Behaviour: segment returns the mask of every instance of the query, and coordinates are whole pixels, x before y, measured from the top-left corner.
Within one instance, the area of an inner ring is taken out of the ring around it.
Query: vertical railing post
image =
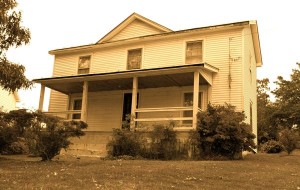
[[[83,87],[82,102],[81,116],[81,120],[85,122],[87,122],[87,118],[88,102],[88,82],[86,81],[84,81]]]
[[[138,77],[134,76],[136,77],[133,77],[133,81],[132,94],[132,100],[131,111],[131,115],[130,130],[134,131],[136,126],[135,127],[135,123],[136,123],[134,119],[135,119],[136,115],[137,101],[138,84]]]
[[[193,97],[193,120],[192,125],[193,129],[196,129],[197,123],[198,104],[199,100],[199,72],[197,69],[194,73],[194,80]]]
[[[45,89],[45,85],[43,85],[41,84],[40,96],[38,110],[41,111],[43,110],[44,101]]]

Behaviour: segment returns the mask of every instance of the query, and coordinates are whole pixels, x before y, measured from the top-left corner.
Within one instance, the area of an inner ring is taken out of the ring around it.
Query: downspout
[[[229,89],[229,95],[228,93],[229,97],[229,103],[231,103],[231,81],[232,83],[231,68],[232,61],[231,52],[231,45],[232,37],[229,37],[228,45],[229,47],[227,48],[229,48],[228,67],[229,71],[228,75],[228,79],[229,87],[228,85]]]

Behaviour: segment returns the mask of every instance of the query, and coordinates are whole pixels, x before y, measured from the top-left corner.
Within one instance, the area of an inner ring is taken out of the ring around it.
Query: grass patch
[[[55,160],[51,162],[41,162],[36,158],[32,158],[21,156],[0,156],[0,189],[300,189],[300,150],[293,152],[290,156],[282,154],[264,154],[248,155],[244,160],[236,161],[164,161],[142,160],[103,160],[83,157],[79,159],[69,156],[60,156],[60,160]]]

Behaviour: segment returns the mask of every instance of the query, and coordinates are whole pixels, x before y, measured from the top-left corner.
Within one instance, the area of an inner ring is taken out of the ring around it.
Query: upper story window
[[[134,49],[132,50],[128,50],[127,68],[127,70],[135,69],[139,69],[141,68],[142,56],[142,49]]]
[[[79,56],[78,69],[78,74],[85,74],[89,73],[90,69],[90,66],[91,56],[81,56],[80,58]]]
[[[187,42],[186,47],[186,64],[199,63],[203,62],[202,61],[202,41],[190,41],[192,42]]]

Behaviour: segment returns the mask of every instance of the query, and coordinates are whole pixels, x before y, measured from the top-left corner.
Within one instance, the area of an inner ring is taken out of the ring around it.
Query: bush
[[[279,153],[283,151],[284,151],[284,146],[278,141],[273,140],[269,140],[269,141],[263,144],[262,143],[261,150],[262,152],[269,153]]]
[[[289,154],[295,149],[296,149],[296,147],[298,139],[297,132],[295,130],[289,129],[285,129],[281,131],[279,137],[279,141],[284,147],[285,151]]]
[[[227,104],[223,106],[220,105],[216,106],[209,104],[207,110],[203,112],[199,112],[198,117],[198,123],[197,130],[199,134],[199,142],[198,147],[200,150],[200,156],[205,159],[210,159],[216,157],[224,157],[230,159],[242,159],[242,154],[241,154],[243,150],[252,151],[256,147],[254,141],[255,135],[251,131],[250,125],[244,122],[245,118],[245,114],[242,112],[236,112],[235,107]]]
[[[143,154],[145,154],[142,156],[148,158],[153,159],[157,159],[170,160],[175,158],[178,156],[177,147],[177,142],[176,133],[173,129],[173,124],[171,123],[168,125],[161,125],[163,124],[154,125],[153,130],[150,131],[149,134],[151,140],[149,148],[144,150]]]
[[[141,139],[140,135],[138,132],[134,132],[127,129],[114,129],[113,131],[112,140],[108,143],[108,147],[110,147],[110,152],[109,150],[108,154],[114,157],[123,156],[125,155],[134,157],[140,154],[141,147],[141,143],[140,139]]]
[[[64,121],[63,119],[56,117],[47,115],[40,113],[35,113],[35,120],[32,124],[31,128],[27,131],[26,138],[27,142],[29,146],[29,152],[34,155],[42,158],[42,161],[51,160],[55,156],[59,154],[62,148],[66,149],[71,143],[69,139],[71,137],[79,137],[84,135],[84,132],[81,130],[87,128],[87,124],[81,121]]]

